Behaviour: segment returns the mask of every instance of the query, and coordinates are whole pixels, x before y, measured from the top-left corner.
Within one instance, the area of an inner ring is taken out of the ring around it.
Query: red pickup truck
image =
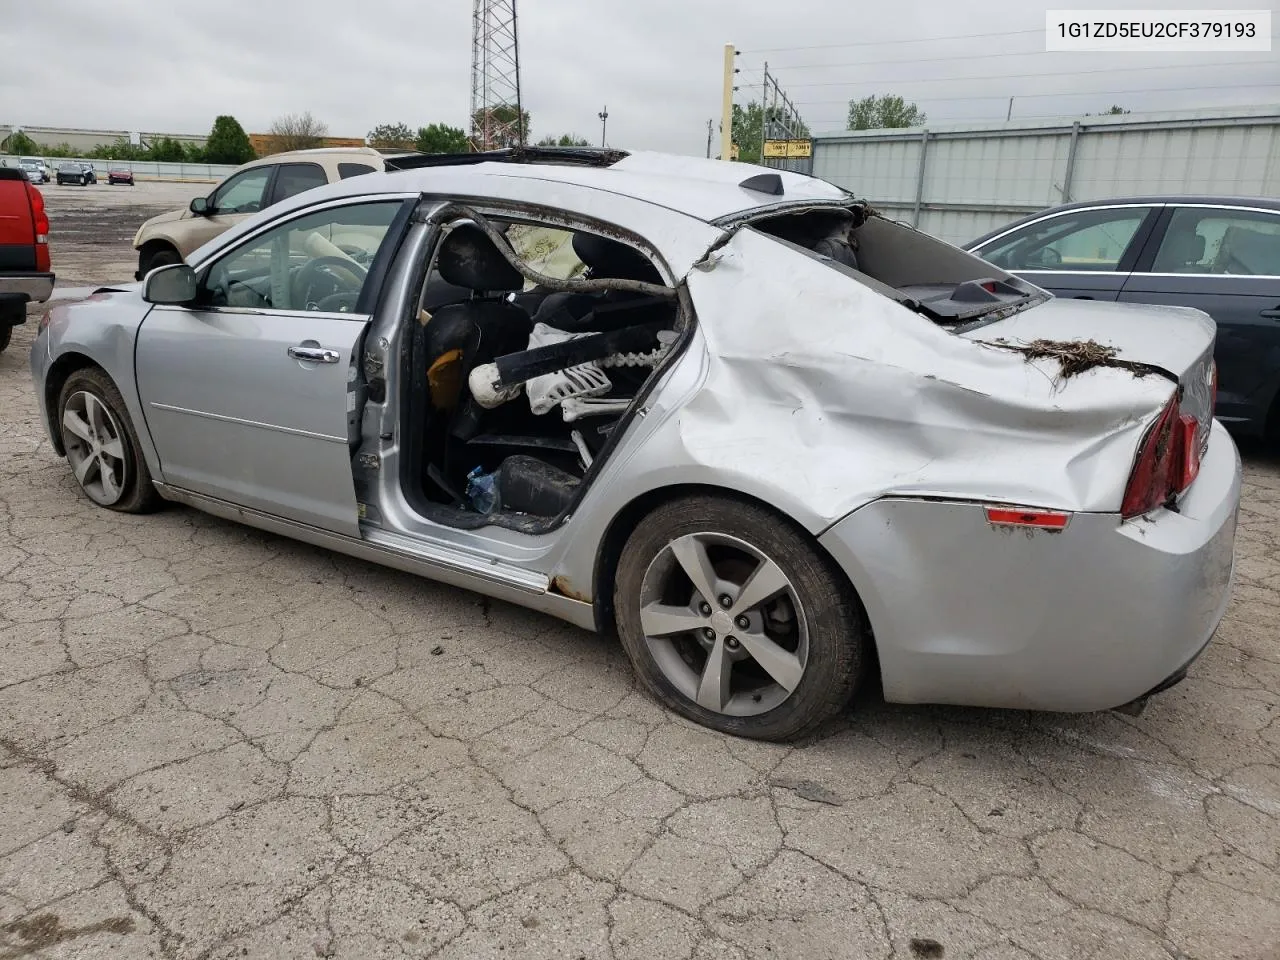
[[[49,222],[42,194],[29,181],[24,171],[14,168],[0,168],[0,352],[10,344],[12,327],[25,322],[27,302],[45,302],[52,294],[54,282],[48,245]]]

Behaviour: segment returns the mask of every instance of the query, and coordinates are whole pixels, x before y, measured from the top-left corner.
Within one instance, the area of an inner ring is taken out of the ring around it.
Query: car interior
[[[507,252],[476,222],[464,219],[451,224],[437,247],[422,290],[409,344],[411,376],[408,384],[406,445],[410,472],[405,488],[415,490],[431,519],[464,527],[493,523],[527,529],[562,515],[568,508],[642,387],[676,342],[680,313],[676,296],[649,258],[627,243],[590,232],[534,228],[518,255],[509,241],[528,224],[487,221],[507,247]],[[557,277],[540,274],[527,265],[541,245],[541,266],[558,261]],[[611,281],[586,290],[574,288],[578,281]],[[553,284],[532,281],[515,264]]]
[[[1152,266],[1152,271],[1158,273],[1202,273],[1206,274],[1260,276],[1275,275],[1280,269],[1280,232],[1270,223],[1220,217],[1211,212],[1199,217],[1175,216]]]

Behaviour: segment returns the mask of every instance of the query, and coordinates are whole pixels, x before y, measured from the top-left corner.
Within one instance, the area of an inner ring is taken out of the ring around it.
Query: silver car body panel
[[[368,317],[358,315],[164,307],[154,307],[138,333],[136,353],[137,386],[165,483],[345,534],[358,535],[348,433],[347,384]],[[314,362],[290,357],[288,350],[299,345],[336,352],[337,362]]]
[[[1076,514],[1061,533],[992,526],[977,504],[904,499],[883,499],[854,513],[825,534],[820,541],[859,587],[875,632],[886,699],[897,702],[938,702],[1022,709],[1088,711],[1113,707],[1139,698],[1193,660],[1210,639],[1228,603],[1241,469],[1235,445],[1223,426],[1215,423],[1207,457],[1176,513],[1162,508],[1143,518],[1122,522],[1113,514]]]
[[[58,364],[93,362],[108,374],[119,390],[137,434],[144,458],[154,478],[163,479],[158,456],[147,423],[137,389],[134,360],[137,332],[149,309],[135,284],[116,292],[96,292],[83,301],[56,304],[47,311],[47,318],[33,343],[30,359],[41,415],[56,443],[59,435],[52,422],[57,397],[48,397],[44,388],[51,370]]]
[[[191,369],[173,359],[193,343],[165,311],[153,311],[159,338],[136,335],[149,309],[134,288],[55,310],[32,350],[32,372],[40,384],[57,358],[76,351],[102,365],[119,386],[162,494],[223,516],[545,611],[585,627],[600,613],[600,550],[614,521],[639,498],[681,490],[715,489],[764,501],[810,533],[844,569],[868,608],[890,699],[1090,710],[1138,697],[1193,657],[1220,619],[1228,593],[1240,464],[1229,437],[1215,425],[1200,476],[1172,510],[1122,524],[1117,514],[1139,441],[1177,389],[1168,376],[1100,366],[1066,379],[1055,361],[1032,359],[1008,347],[1034,339],[1094,337],[1126,356],[1179,372],[1202,369],[1213,326],[1197,312],[1052,300],[958,337],[841,270],[748,228],[723,227],[775,202],[731,183],[753,167],[640,156],[630,170],[482,165],[364,175],[286,200],[212,241],[188,258],[196,269],[260,231],[323,205],[423,194],[424,203],[383,283],[383,300],[356,355],[366,318],[309,316],[347,324],[338,371],[353,357],[386,379],[386,403],[363,402],[359,434],[376,453],[373,483],[355,484],[344,429],[346,382],[331,384],[334,406],[299,369],[294,388],[272,383],[273,371],[233,373],[228,395],[268,379],[253,397],[220,396],[215,379],[188,385]],[[402,342],[436,230],[431,211],[453,200],[488,210],[605,228],[647,247],[669,282],[686,284],[694,314],[681,352],[662,372],[577,507],[560,527],[537,536],[494,526],[464,531],[417,516],[399,486]],[[1011,531],[986,522],[984,504],[1009,504],[1068,512],[1071,521],[1061,533]],[[788,203],[830,204],[845,196],[833,188],[786,174]],[[196,424],[206,445],[245,457],[245,472],[229,471],[182,436],[183,423]],[[280,443],[297,444],[299,470],[266,465]],[[163,406],[144,410],[136,383]],[[683,180],[669,170],[701,169]],[[257,323],[245,315],[217,323]]]

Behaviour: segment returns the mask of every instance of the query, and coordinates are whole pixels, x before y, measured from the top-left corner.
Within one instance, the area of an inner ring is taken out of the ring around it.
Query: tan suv
[[[324,148],[275,154],[246,164],[222,181],[209,196],[193,198],[188,209],[171,211],[146,221],[136,234],[132,245],[139,251],[138,280],[157,267],[182,262],[191,252],[258,211],[306,190],[350,177],[385,170],[385,156],[374,148]]]

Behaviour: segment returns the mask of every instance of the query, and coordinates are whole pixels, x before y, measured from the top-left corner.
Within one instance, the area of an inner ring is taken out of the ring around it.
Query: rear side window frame
[[[338,162],[337,166],[339,177],[342,180],[377,172],[377,168],[369,164],[351,161]]]
[[[312,161],[282,163],[276,166],[270,186],[269,203],[263,206],[275,205],[283,200],[299,195],[307,190],[299,191],[286,195],[281,194],[282,184],[282,179],[291,168],[307,168],[314,171],[318,171],[322,179],[321,182],[307,188],[309,190],[329,183],[328,172],[320,165]]]

